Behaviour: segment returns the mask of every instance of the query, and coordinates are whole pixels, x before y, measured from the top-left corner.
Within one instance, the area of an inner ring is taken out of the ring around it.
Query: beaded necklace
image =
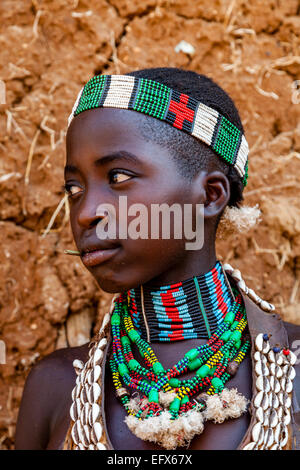
[[[164,342],[200,338],[209,339],[211,335],[223,321],[229,310],[234,306],[234,295],[219,260],[209,272],[178,283],[161,287],[150,287],[142,286],[137,289],[131,289],[128,293],[128,308],[135,328],[141,336],[149,342]]]
[[[266,312],[273,312],[274,306],[263,300],[251,289],[247,287],[239,271],[225,264],[222,268],[230,274],[236,283],[237,288],[232,287],[235,298],[234,308],[224,317],[224,327],[220,326],[209,339],[208,343],[188,351],[176,365],[164,371],[151,348],[134,329],[127,306],[126,296],[120,296],[113,302],[109,313],[105,315],[98,335],[90,345],[89,358],[85,364],[77,358],[73,363],[77,375],[76,384],[72,392],[72,404],[70,410],[71,422],[63,449],[104,450],[112,447],[105,430],[103,391],[104,384],[103,361],[114,329],[113,352],[110,363],[118,396],[129,413],[125,420],[133,433],[140,438],[155,442],[168,449],[174,449],[189,443],[193,437],[203,431],[205,421],[210,420],[220,423],[229,418],[237,418],[247,409],[247,400],[234,389],[224,388],[226,382],[235,372],[246,353],[249,341],[245,333],[245,308],[239,293],[242,292]],[[281,337],[279,347],[267,333],[256,333],[252,346],[256,349],[252,356],[255,362],[253,370],[253,396],[250,409],[252,415],[250,430],[242,444],[244,450],[285,449],[290,439],[291,408],[296,355],[283,346],[286,340]],[[135,343],[144,356],[147,369],[136,363],[130,352],[131,341]],[[179,376],[187,369],[197,371],[193,380],[180,381]],[[278,332],[278,318],[272,320],[271,332]],[[134,392],[129,399],[129,383],[132,379]],[[200,397],[194,395],[205,388],[207,393]],[[222,369],[227,363],[229,362],[223,374]],[[169,383],[164,383],[167,375]],[[134,397],[139,392],[142,397]],[[122,386],[122,380],[127,387]]]
[[[157,442],[166,448],[174,448],[174,444],[183,445],[203,430],[203,412],[209,404],[208,398],[216,395],[218,401],[224,400],[224,396],[218,397],[222,394],[226,383],[236,372],[239,365],[245,357],[250,347],[249,337],[245,333],[247,323],[245,310],[240,293],[233,286],[233,291],[235,298],[232,306],[206,344],[190,350],[172,367],[165,371],[148,342],[144,340],[134,326],[128,307],[128,296],[123,294],[116,299],[113,313],[111,317],[112,347],[112,355],[109,361],[116,393],[123,405],[128,415],[125,420],[130,430],[142,439]],[[246,399],[235,391],[225,391],[225,395],[231,402],[227,415],[232,412],[238,416],[246,410]],[[133,356],[131,343],[135,344],[147,367],[143,367]],[[195,371],[194,377],[187,380],[178,378],[191,371]],[[139,396],[131,400],[128,389],[138,392]],[[210,409],[217,405],[213,400],[210,404]],[[198,394],[198,400],[193,399]],[[194,422],[194,429],[190,427]]]

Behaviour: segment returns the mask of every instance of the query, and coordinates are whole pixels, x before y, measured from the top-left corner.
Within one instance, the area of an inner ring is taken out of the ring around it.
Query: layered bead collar
[[[209,339],[224,320],[225,316],[232,307],[235,299],[230,284],[220,261],[217,261],[214,267],[206,273],[196,276],[175,284],[159,287],[142,286],[128,291],[127,295],[129,311],[135,328],[144,340],[153,342],[185,340],[195,338]]]

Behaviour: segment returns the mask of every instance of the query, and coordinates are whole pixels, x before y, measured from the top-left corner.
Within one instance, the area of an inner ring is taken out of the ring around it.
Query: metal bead
[[[235,376],[239,368],[239,364],[235,361],[230,361],[228,365],[226,371],[231,377]]]
[[[118,389],[117,388],[116,394],[117,398],[121,399],[125,397],[126,396],[130,397],[130,394],[126,388],[122,387]]]

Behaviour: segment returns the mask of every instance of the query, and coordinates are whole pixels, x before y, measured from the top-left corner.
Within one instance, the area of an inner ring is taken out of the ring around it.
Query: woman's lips
[[[116,253],[119,249],[121,247],[116,247],[111,249],[107,249],[97,250],[85,253],[81,258],[84,265],[88,267],[96,266],[101,264],[111,259]]]

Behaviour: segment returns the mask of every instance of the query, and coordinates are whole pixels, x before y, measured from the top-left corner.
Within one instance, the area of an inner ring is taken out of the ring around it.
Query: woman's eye
[[[65,184],[64,187],[65,192],[70,196],[72,196],[76,194],[81,191],[81,188],[78,186],[71,184]]]
[[[115,171],[116,172],[111,172],[109,176],[110,182],[111,183],[120,183],[128,180],[132,178],[133,177],[127,174]]]

